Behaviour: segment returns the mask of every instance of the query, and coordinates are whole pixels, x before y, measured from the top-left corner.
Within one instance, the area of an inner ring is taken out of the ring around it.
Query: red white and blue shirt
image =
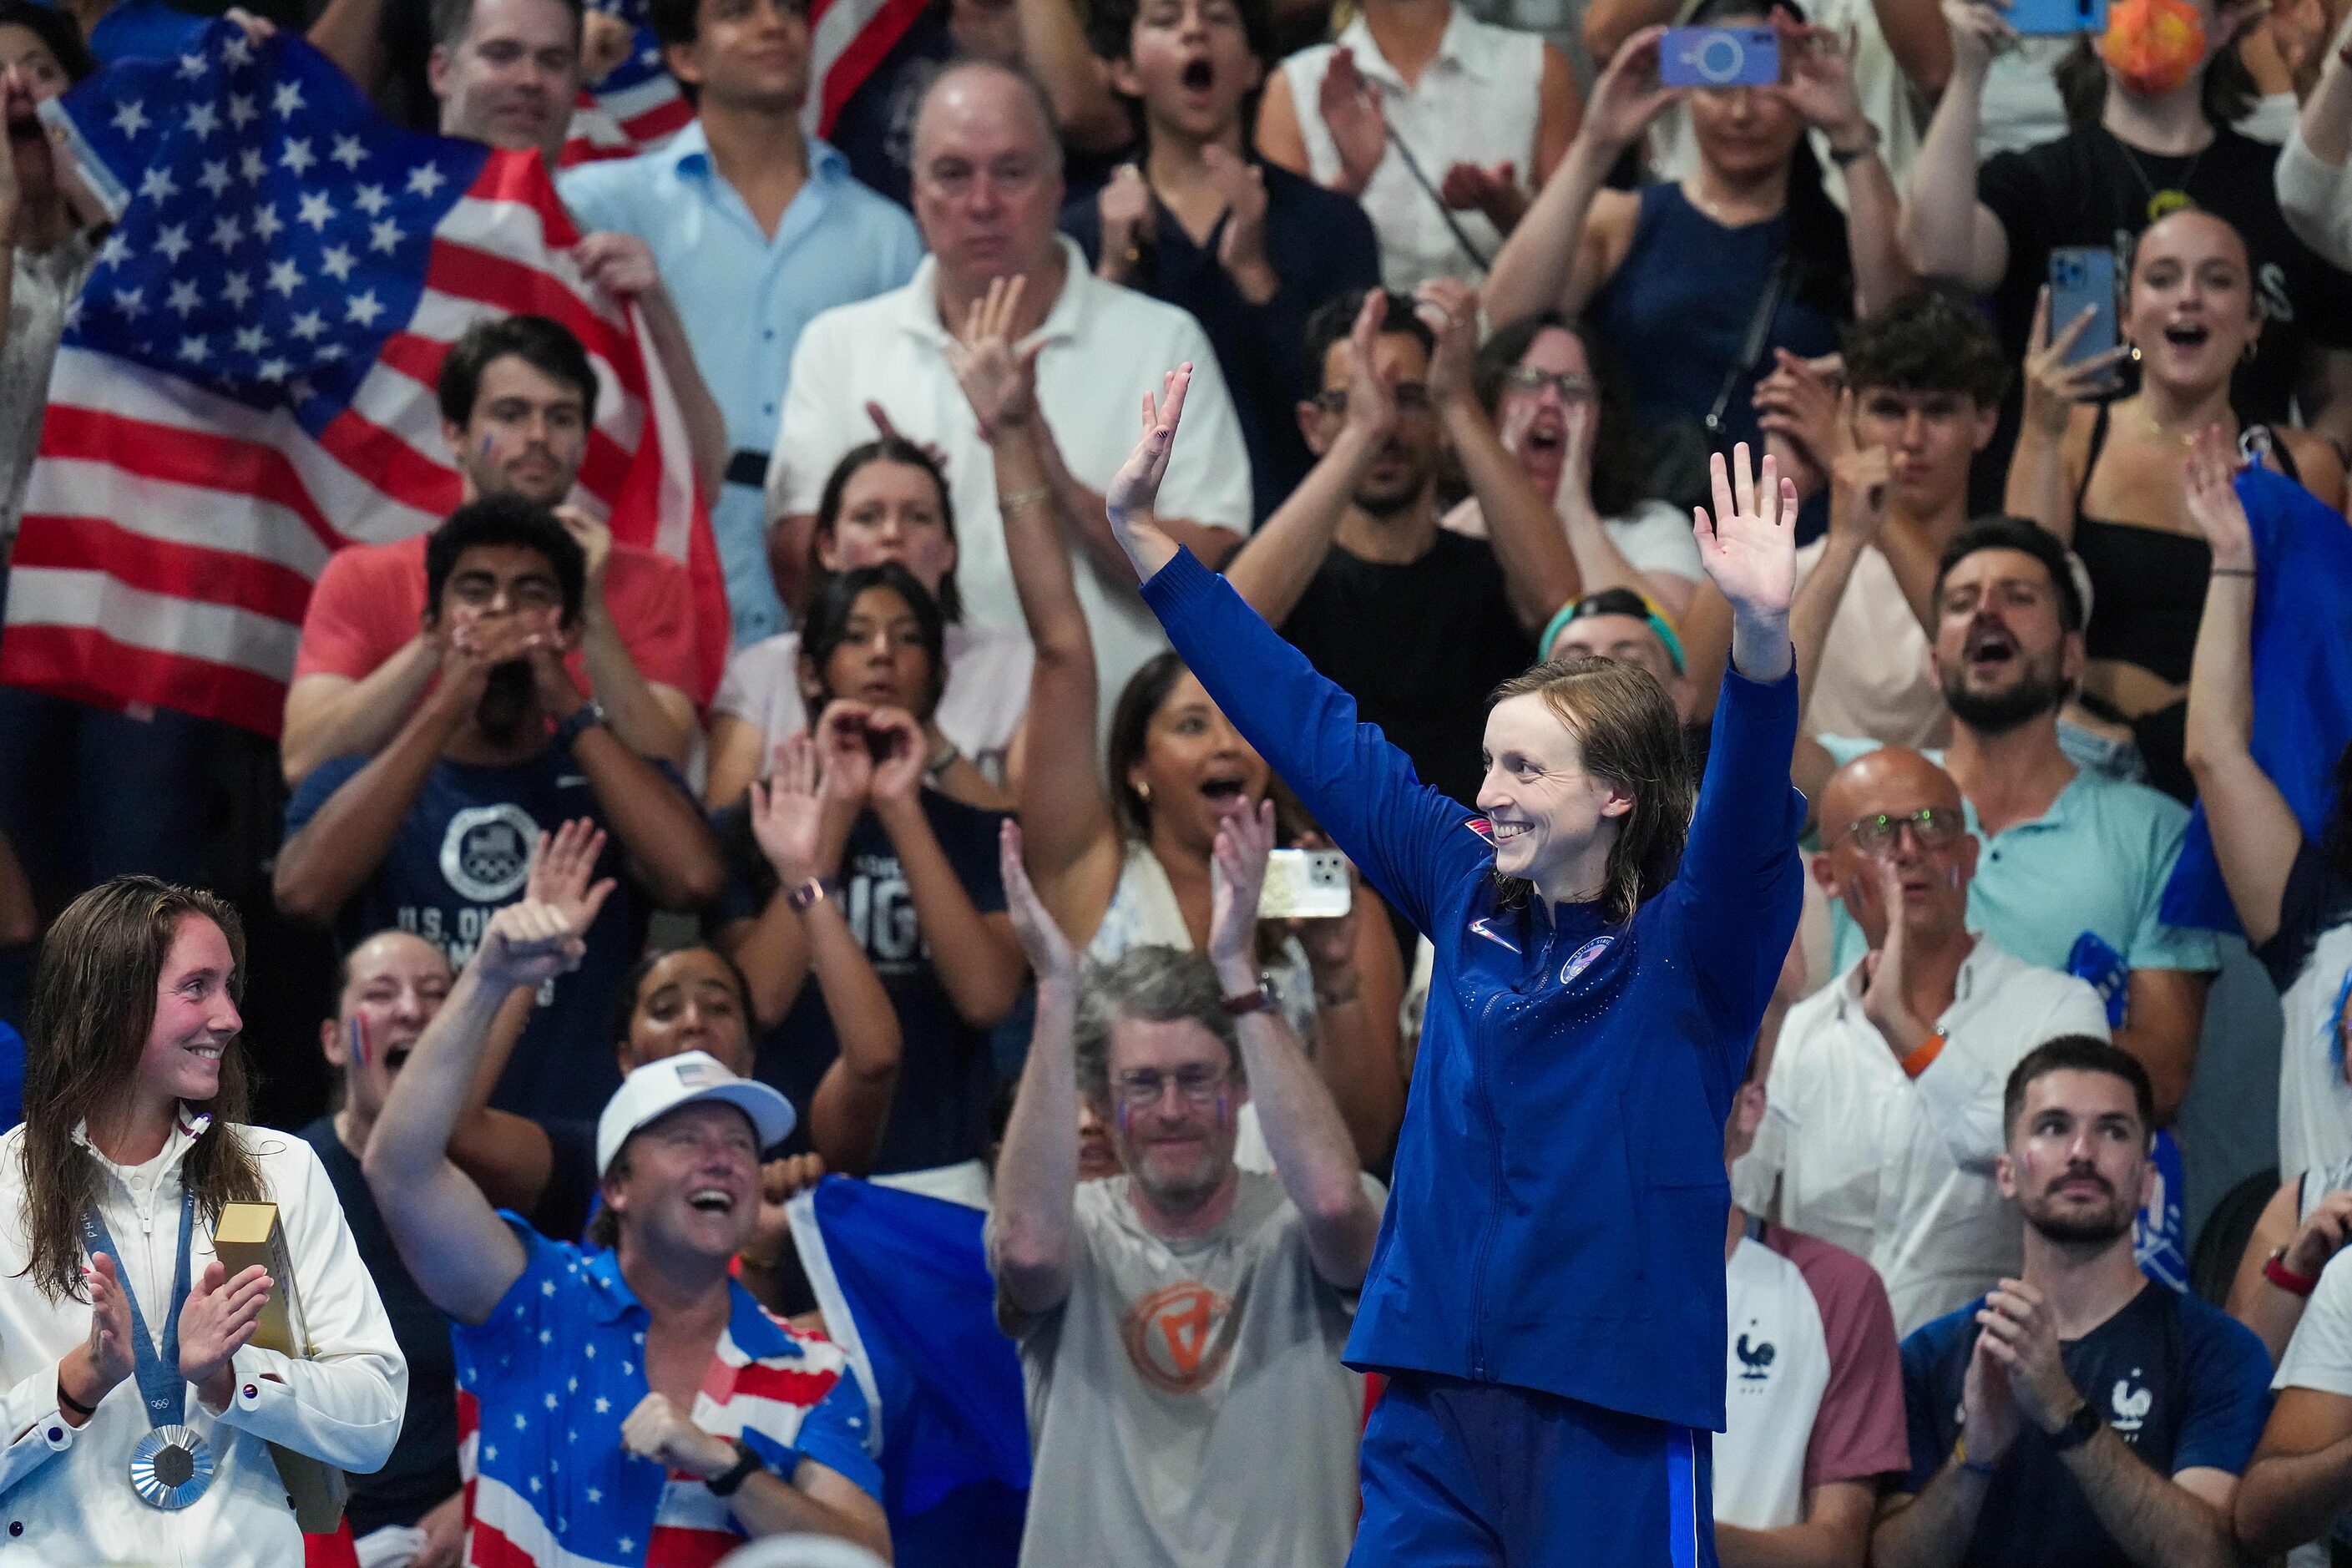
[[[481,1326],[455,1325],[462,1466],[473,1520],[465,1563],[480,1568],[709,1568],[744,1541],[727,1500],[712,1496],[705,1483],[626,1453],[620,1426],[650,1391],[642,1363],[649,1316],[622,1277],[614,1255],[546,1239],[512,1214],[504,1214],[527,1252],[523,1271]],[[696,1425],[717,1436],[740,1437],[773,1472],[788,1479],[803,1456],[841,1474],[879,1499],[880,1476],[867,1446],[871,1426],[866,1399],[842,1350],[824,1338],[798,1333],[767,1313],[739,1283],[730,1283],[733,1310],[690,1414]]]

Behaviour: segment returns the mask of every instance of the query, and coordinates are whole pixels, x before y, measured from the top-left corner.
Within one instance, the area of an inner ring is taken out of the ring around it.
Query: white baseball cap
[[[705,1051],[690,1050],[639,1066],[629,1074],[599,1117],[595,1154],[600,1177],[632,1134],[677,1108],[698,1101],[719,1100],[736,1106],[751,1118],[762,1152],[787,1138],[797,1121],[793,1107],[782,1093],[763,1082],[740,1078]]]

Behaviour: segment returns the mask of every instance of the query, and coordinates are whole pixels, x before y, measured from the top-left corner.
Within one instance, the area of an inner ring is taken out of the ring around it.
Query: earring
[[[1136,792],[1139,796],[1146,805],[1150,804],[1151,797],[1150,788],[1148,782],[1138,782],[1134,786]]]
[[[2139,345],[2133,342],[2129,346],[2127,358],[2136,364],[2142,361],[2142,353]]]

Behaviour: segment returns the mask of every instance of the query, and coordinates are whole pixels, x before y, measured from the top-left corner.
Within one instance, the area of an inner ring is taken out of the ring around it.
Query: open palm
[[[1768,454],[1757,474],[1747,444],[1737,444],[1728,465],[1720,452],[1712,457],[1710,468],[1715,512],[1696,508],[1694,532],[1705,570],[1734,609],[1762,618],[1785,617],[1793,594],[1795,572],[1795,524],[1799,505],[1794,482],[1780,476],[1776,460]]]

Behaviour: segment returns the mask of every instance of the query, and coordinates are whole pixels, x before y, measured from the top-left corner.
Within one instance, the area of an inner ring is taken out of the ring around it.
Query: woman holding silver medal
[[[400,1429],[407,1367],[321,1165],[303,1141],[241,1124],[247,1082],[237,1037],[244,946],[236,913],[209,894],[124,876],[81,896],[58,917],[45,941],[34,984],[24,1124],[0,1138],[0,1559],[61,1564],[123,1561],[238,1568],[299,1563],[303,1543],[268,1443],[362,1473],[383,1465]],[[210,1238],[226,1203],[274,1202],[296,1281],[273,1280],[258,1267],[228,1279]],[[271,1295],[295,1286],[311,1355],[293,1358],[249,1344]]]

